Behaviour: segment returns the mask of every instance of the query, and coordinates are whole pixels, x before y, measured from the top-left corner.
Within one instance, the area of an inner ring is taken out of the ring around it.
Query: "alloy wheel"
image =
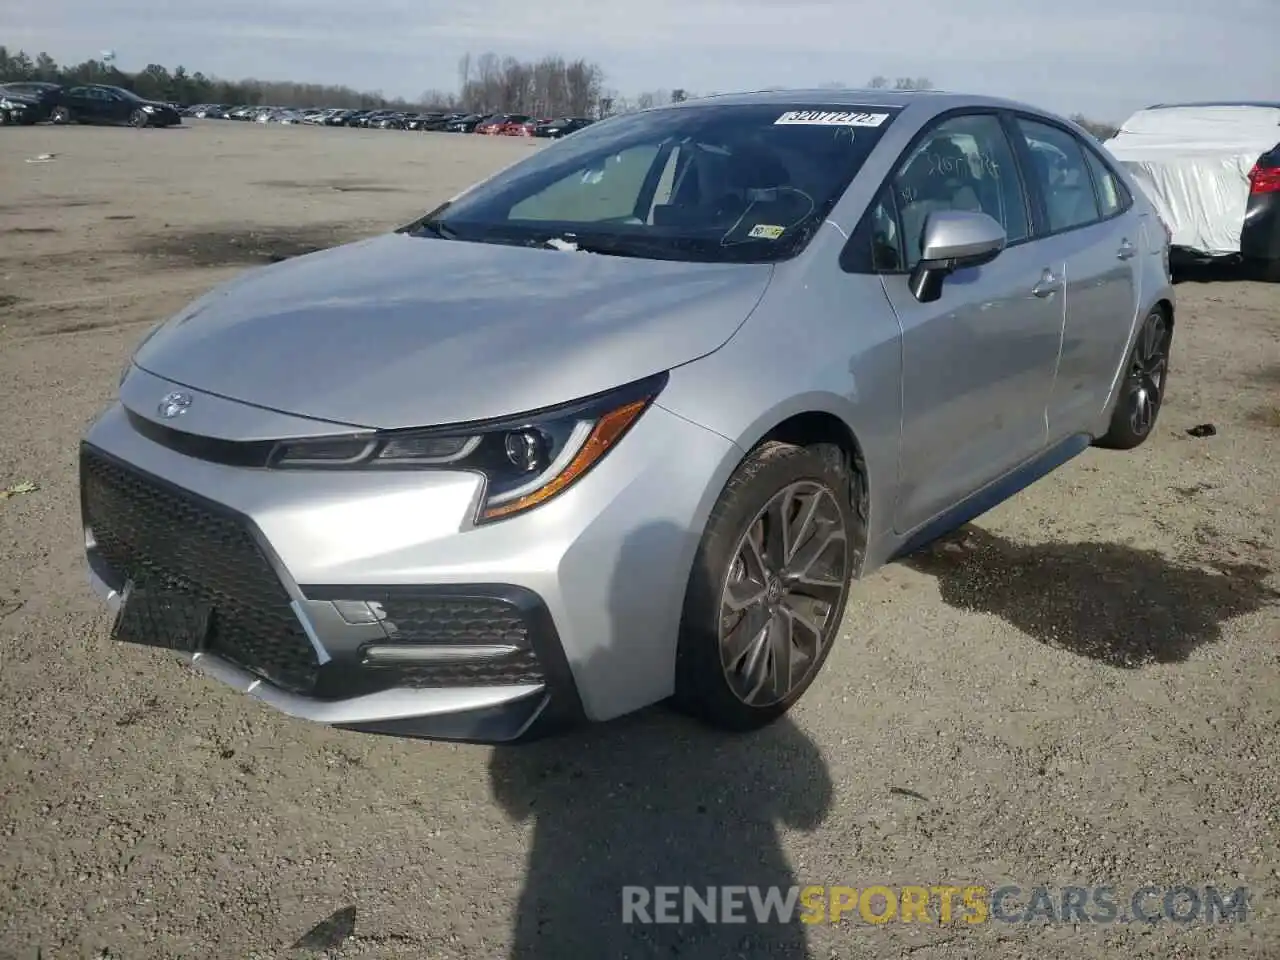
[[[1146,320],[1135,345],[1130,371],[1129,410],[1130,427],[1137,436],[1144,436],[1151,430],[1163,399],[1163,393],[1168,367],[1168,349],[1167,322],[1161,314],[1153,313]]]
[[[849,554],[842,516],[834,494],[825,484],[800,480],[775,494],[749,525],[736,546],[720,597],[720,651],[722,668],[730,689],[747,706],[763,708],[777,704],[807,681],[837,626],[834,615],[848,578]]]

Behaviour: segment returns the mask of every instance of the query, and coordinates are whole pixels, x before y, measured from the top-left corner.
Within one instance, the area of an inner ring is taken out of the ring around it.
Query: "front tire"
[[[50,122],[55,125],[67,125],[71,123],[73,119],[71,112],[66,106],[58,106],[53,109],[50,115]]]
[[[137,129],[145,128],[149,123],[149,115],[144,111],[140,109],[136,109],[130,114],[129,125]]]
[[[677,659],[675,705],[713,727],[745,732],[774,722],[797,702],[819,673],[838,634],[863,536],[863,524],[851,504],[851,477],[842,452],[832,444],[807,447],[768,441],[752,452],[734,473],[714,507],[695,560],[684,605]]]
[[[1096,442],[1098,447],[1120,450],[1134,449],[1146,441],[1153,431],[1167,390],[1172,323],[1162,310],[1156,308],[1145,319],[1133,346],[1107,433]]]

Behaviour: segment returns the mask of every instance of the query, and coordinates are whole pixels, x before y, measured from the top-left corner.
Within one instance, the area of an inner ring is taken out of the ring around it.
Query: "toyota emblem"
[[[181,392],[173,392],[163,398],[158,407],[159,416],[165,419],[172,419],[186,412],[192,402],[192,397],[188,394]]]

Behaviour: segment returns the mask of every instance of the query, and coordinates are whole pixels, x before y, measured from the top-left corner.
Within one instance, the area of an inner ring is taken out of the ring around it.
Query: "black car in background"
[[[1273,282],[1280,282],[1280,142],[1269,151],[1261,155],[1249,173],[1250,192],[1241,234],[1241,253],[1246,263],[1254,265],[1264,278]]]
[[[450,122],[461,117],[457,114],[447,114],[436,112],[422,113],[409,123],[408,129],[423,131],[443,131]]]
[[[540,124],[534,128],[533,136],[543,138],[561,138],[592,124],[594,120],[578,117],[564,117],[546,123]]]
[[[13,105],[5,109],[6,114],[11,118],[9,122],[22,123],[34,123],[49,120],[55,107],[61,102],[63,88],[57,83],[34,81],[4,82],[0,87],[0,96],[9,99]]]
[[[51,119],[56,124],[73,123],[127,124],[136,127],[180,125],[182,116],[173,105],[144,99],[130,91],[114,86],[91,84],[69,88],[62,92],[59,103],[52,110]]]
[[[8,89],[0,85],[0,125],[30,125],[37,122],[40,102],[37,98]]]
[[[478,125],[490,119],[490,115],[470,114],[465,116],[447,124],[445,129],[449,132],[460,133],[473,133]]]

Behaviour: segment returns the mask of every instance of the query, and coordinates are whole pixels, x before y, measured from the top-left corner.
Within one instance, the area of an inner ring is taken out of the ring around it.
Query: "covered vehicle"
[[[1173,253],[1183,259],[1239,258],[1256,263],[1269,276],[1280,280],[1280,101],[1157,105],[1134,114],[1104,146],[1125,165],[1151,199],[1171,233]]]

